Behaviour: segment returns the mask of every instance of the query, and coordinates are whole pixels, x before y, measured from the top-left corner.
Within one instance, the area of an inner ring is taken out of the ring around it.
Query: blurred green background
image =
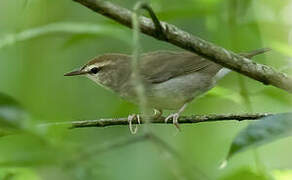
[[[291,154],[292,138],[287,138],[244,152],[233,157],[224,170],[218,168],[226,156],[231,143],[236,134],[250,122],[240,122],[230,121],[209,123],[181,125],[182,132],[178,133],[172,125],[150,125],[155,134],[177,151],[180,157],[171,154],[164,149],[148,141],[117,148],[108,148],[105,153],[98,150],[107,144],[132,137],[127,126],[122,126],[103,128],[89,128],[69,130],[61,126],[43,126],[35,129],[29,126],[24,132],[0,137],[0,179],[32,180],[49,179],[105,179],[213,179],[292,179],[292,158]],[[0,8],[0,92],[8,95],[20,102],[30,116],[30,124],[35,124],[115,117],[124,117],[130,114],[139,112],[137,106],[129,103],[83,77],[64,77],[63,74],[80,66],[97,55],[111,52],[132,53],[132,31],[70,0],[1,0]],[[255,58],[254,60],[291,75],[292,39],[292,0],[182,0],[151,0],[150,3],[160,20],[166,21],[202,38],[236,52],[247,51],[263,47],[271,47],[273,51]],[[220,81],[219,85],[201,98],[193,102],[183,115],[218,113],[274,112],[284,112],[291,111],[292,100],[289,94],[281,90],[260,83],[233,72]],[[172,45],[141,35],[141,44],[144,52],[163,49],[180,50]],[[131,0],[114,0],[121,6],[132,8],[137,1]],[[136,136],[143,133],[140,130]]]

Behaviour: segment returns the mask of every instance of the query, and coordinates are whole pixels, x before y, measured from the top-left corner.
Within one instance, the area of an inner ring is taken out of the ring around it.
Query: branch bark
[[[180,29],[173,25],[164,22],[160,22],[163,28],[163,35],[157,33],[157,30],[154,25],[151,19],[142,16],[139,18],[140,22],[139,21],[140,27],[142,32],[159,40],[165,41],[189,51],[196,53],[212,61],[249,77],[256,80],[261,82],[267,85],[272,85],[288,92],[292,93],[292,78],[283,73],[279,72],[268,66],[254,62],[231,51],[227,50],[212,43],[206,41],[198,37],[192,35]],[[99,0],[73,0],[78,2],[96,12],[102,15],[112,19],[132,29],[132,23],[131,19],[132,11],[129,10],[107,1]]]
[[[182,116],[179,119],[179,123],[182,124],[189,124],[205,122],[222,121],[227,121],[234,120],[240,121],[247,120],[258,120],[258,119],[272,115],[273,114],[267,113],[256,113],[254,114],[224,114],[204,115]],[[129,125],[128,118],[124,117],[126,118],[111,118],[107,119],[89,120],[76,121],[70,122],[44,124],[47,125],[70,125],[71,130],[72,129],[76,128],[93,127],[105,127],[110,126],[125,125]],[[151,123],[158,124],[165,124],[165,117],[161,117],[157,119],[152,119]],[[138,124],[137,120],[133,120],[131,124]],[[144,122],[142,118],[141,123],[142,125]],[[168,122],[169,125],[173,122]]]

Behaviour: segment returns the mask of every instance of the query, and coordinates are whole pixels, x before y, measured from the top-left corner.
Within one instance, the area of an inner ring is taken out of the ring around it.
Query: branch
[[[163,35],[159,34],[159,30],[156,29],[151,19],[144,17],[140,17],[139,20],[140,28],[143,33],[153,37],[159,40],[165,41],[189,51],[196,53],[214,62],[261,82],[267,85],[272,85],[288,92],[292,93],[292,78],[283,73],[278,72],[271,67],[254,62],[231,51],[227,50],[212,43],[206,41],[198,37],[192,35],[180,29],[173,25],[164,22],[160,22],[163,29]],[[80,3],[96,12],[114,20],[128,27],[132,28],[132,23],[131,19],[132,11],[129,10],[107,1],[99,0],[73,0]],[[150,12],[147,8],[143,8],[149,12]]]
[[[227,114],[201,115],[185,116],[181,116],[179,119],[179,123],[182,124],[188,124],[206,122],[220,121],[235,120],[239,121],[248,120],[257,120],[261,118],[269,116],[274,114],[266,113],[256,113],[254,114]],[[87,120],[76,121],[59,123],[52,123],[44,124],[41,126],[56,125],[70,125],[70,129],[88,127],[104,127],[111,126],[124,125],[128,125],[128,118],[109,118],[109,119]],[[165,124],[165,117],[161,117],[158,119],[152,119],[151,123],[156,124]],[[136,119],[132,120],[132,124],[136,124],[138,123]],[[141,120],[141,124],[145,123],[142,118]],[[169,125],[173,122],[168,122]]]
[[[133,144],[137,144],[135,143],[141,142],[145,140],[149,140],[150,138],[151,137],[147,134],[144,134],[140,136],[133,136],[129,138],[125,138],[118,140],[108,142],[105,144],[98,147],[100,148],[95,149],[85,152],[81,152],[74,160],[79,162],[84,161],[90,160],[93,156],[99,155],[103,153],[110,152],[108,151],[114,150],[118,148],[127,146]]]

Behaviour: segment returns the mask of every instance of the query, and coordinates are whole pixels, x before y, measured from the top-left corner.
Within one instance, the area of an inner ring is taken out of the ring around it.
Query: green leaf
[[[61,23],[57,23],[49,24],[44,26],[28,29],[18,33],[4,35],[4,36],[0,38],[0,49],[6,46],[11,45],[18,42],[27,40],[41,36],[49,34],[58,33],[81,34],[101,35],[105,35],[116,38],[120,40],[121,40],[127,44],[129,44],[129,41],[130,37],[125,31],[121,30],[112,25],[101,25],[86,23],[75,23],[69,22],[63,23],[65,22]]]
[[[25,111],[24,110],[17,101],[12,98],[11,97],[4,94],[0,93],[0,129],[14,129],[14,130],[18,129],[22,129],[27,125],[28,117]],[[0,132],[4,132],[0,134],[3,136],[8,134],[7,133],[6,131],[2,131]]]
[[[215,96],[218,97],[222,97],[238,104],[242,104],[242,99],[239,93],[236,92],[226,88],[218,86],[215,87],[208,92],[207,95]]]
[[[47,140],[45,139],[43,135],[43,131],[32,124],[31,119],[28,113],[27,112],[16,100],[9,96],[2,93],[0,93],[0,137],[22,133],[36,137],[36,138],[42,142],[42,143],[47,144]]]
[[[287,56],[292,56],[292,46],[284,43],[274,41],[274,42],[269,43],[272,45],[270,45],[272,49],[277,51]]]
[[[287,105],[289,107],[291,107],[292,103],[292,99],[291,99],[289,94],[284,94],[280,92],[283,92],[279,89],[265,88],[264,89],[254,94],[260,96],[264,96],[264,98],[269,98],[279,102],[279,103]]]
[[[251,147],[256,146],[276,140],[278,138],[290,136],[292,131],[292,113],[281,113],[283,114],[279,114],[266,117],[262,118],[258,121],[250,124],[237,135],[233,141],[227,157],[228,160],[231,156],[232,156]]]
[[[195,18],[202,17],[206,17],[209,15],[215,14],[216,10],[215,8],[209,6],[208,8],[202,8],[196,9],[194,12],[194,7],[190,6],[185,6],[181,8],[174,8],[166,10],[159,11],[156,13],[158,17],[162,17],[164,21],[172,20],[182,18],[188,18],[188,17],[192,18],[197,17]]]
[[[5,130],[7,131],[3,130],[0,130],[0,137],[1,137],[13,134],[12,132]]]
[[[29,0],[24,0],[23,4],[23,8],[26,8],[28,6],[29,2]]]
[[[222,180],[236,180],[234,179],[239,180],[267,180],[271,178],[266,177],[268,176],[262,173],[256,172],[255,173],[252,169],[248,168],[243,168],[226,176],[222,178],[219,179]]]
[[[33,170],[29,168],[1,168],[0,175],[0,179],[3,180],[22,180],[26,179],[33,180],[40,180],[37,173]]]
[[[274,170],[272,173],[274,179],[277,180],[291,180],[292,178],[292,170]]]

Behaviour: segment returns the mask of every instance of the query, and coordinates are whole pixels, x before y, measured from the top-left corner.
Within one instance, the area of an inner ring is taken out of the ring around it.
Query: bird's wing
[[[223,67],[219,65],[208,60],[193,53],[185,52],[160,51],[159,51],[155,52],[147,53],[141,56],[140,67],[140,72],[145,80],[151,83],[160,83],[176,77],[192,73],[197,72],[205,73],[211,76],[215,76],[215,74]]]

